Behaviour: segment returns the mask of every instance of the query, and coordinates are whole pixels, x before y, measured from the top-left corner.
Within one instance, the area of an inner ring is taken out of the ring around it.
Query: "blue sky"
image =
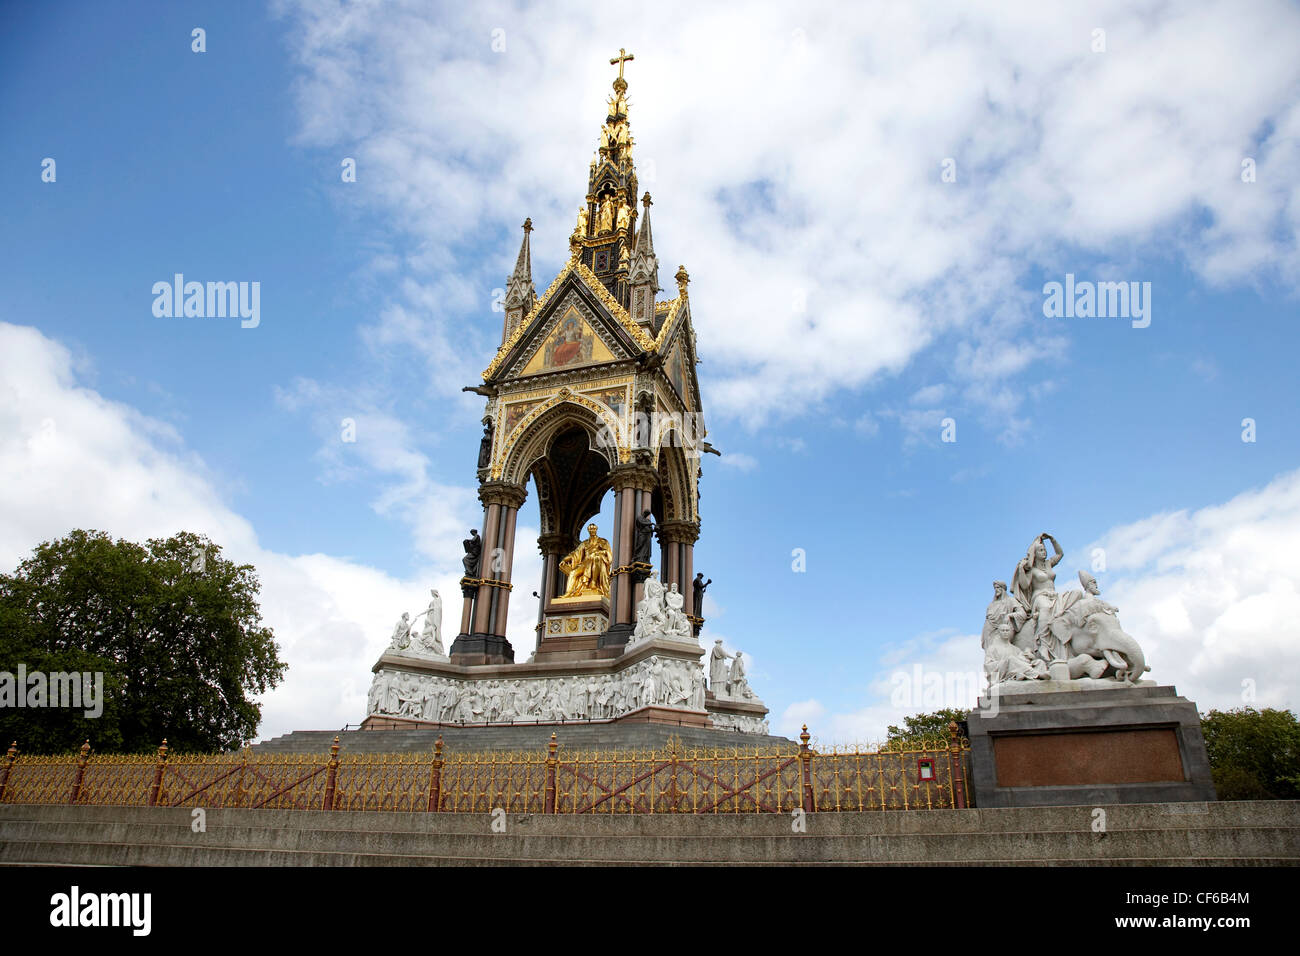
[[[626,47],[638,174],[654,197],[655,242],[666,275],[687,264],[710,440],[725,456],[706,459],[696,567],[711,577],[708,631],[751,656],[751,680],[780,731],[806,720],[825,739],[867,739],[920,708],[890,703],[890,676],[902,668],[979,672],[978,630],[993,578],[1005,578],[1037,532],[1052,531],[1067,549],[1061,584],[1106,548],[1102,588],[1164,682],[1211,708],[1240,706],[1246,680],[1257,705],[1292,706],[1300,665],[1300,431],[1295,388],[1300,160],[1300,16],[1293,6],[1260,4],[1247,19],[1225,3],[971,7],[962,14],[886,3],[863,8],[755,6],[742,22],[721,8],[688,6],[581,29],[588,10],[483,4],[468,12],[393,4],[283,3],[9,6],[0,35],[0,205],[3,223],[0,558],[10,568],[39,541],[85,526],[128,537],[200,530],[263,571],[265,615],[284,645],[291,676],[266,702],[266,733],[360,720],[369,670],[402,610],[416,610],[430,585],[454,596],[462,535],[480,520],[473,482],[482,399],[465,395],[500,343],[501,315],[490,307],[514,261],[523,217],[532,216],[534,277],[541,292],[563,262],[619,47]],[[153,316],[151,286],[179,271],[189,279],[260,282],[261,322]],[[1043,316],[1043,284],[1066,277],[1151,283],[1151,323]],[[536,585],[536,503],[525,503],[515,576],[522,598]],[[529,651],[534,604],[512,603],[515,650]],[[339,441],[342,418],[358,421],[356,443]],[[357,159],[357,183],[341,182],[343,158]],[[191,51],[193,27],[206,30],[206,52]],[[942,419],[955,420],[957,441],[941,442]],[[1257,441],[1242,442],[1242,419],[1256,420]],[[56,160],[56,182],[41,181],[44,158]],[[791,570],[794,548],[806,551],[807,572]]]

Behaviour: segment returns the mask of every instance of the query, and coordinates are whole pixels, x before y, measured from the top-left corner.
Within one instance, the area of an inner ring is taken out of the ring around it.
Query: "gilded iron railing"
[[[327,757],[307,754],[267,754],[169,755],[165,740],[155,756],[91,755],[88,741],[75,756],[20,756],[15,743],[0,764],[0,803],[423,812],[486,813],[499,808],[509,813],[627,814],[662,813],[729,814],[965,808],[969,791],[969,745],[951,724],[949,739],[871,749],[812,747],[806,726],[796,747],[685,748],[674,737],[664,748],[641,751],[568,752],[553,734],[545,752],[445,753],[440,738],[431,754],[341,754],[337,736]]]

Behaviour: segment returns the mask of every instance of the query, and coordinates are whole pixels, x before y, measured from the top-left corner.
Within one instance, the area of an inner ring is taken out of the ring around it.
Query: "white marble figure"
[[[442,600],[437,590],[430,591],[431,599],[429,606],[423,614],[425,619],[421,631],[420,637],[414,646],[424,655],[434,656],[445,659],[446,655],[441,639],[442,613]]]
[[[734,698],[752,699],[754,695],[746,679],[742,652],[737,651],[729,670],[728,692]]]
[[[683,640],[691,639],[692,635],[690,623],[684,612],[684,595],[678,591],[676,582],[672,582],[670,590],[663,595],[666,611],[665,635],[671,638]]]
[[[1000,625],[1007,621],[1011,622],[1013,634],[1023,624],[1026,616],[1023,608],[1018,601],[1007,593],[1007,587],[1005,582],[996,579],[993,583],[994,591],[994,598],[987,607],[985,621],[981,637],[981,646],[986,648]]]
[[[367,714],[427,721],[477,723],[508,721],[553,721],[589,718],[614,719],[641,707],[652,705],[705,711],[704,669],[700,662],[652,655],[619,673],[505,680],[491,679],[477,680],[383,668],[375,673],[368,695]],[[743,661],[731,677],[733,699],[754,699],[746,681]],[[752,722],[743,725],[753,733],[758,725]]]
[[[380,713],[384,710],[385,698],[387,693],[389,678],[385,671],[381,669],[375,675],[368,696],[368,714],[375,714]]]
[[[989,636],[985,649],[985,674],[990,686],[1009,680],[1021,680],[1044,679],[1048,677],[1047,663],[1012,644],[1013,629],[1009,620],[1003,620]]]
[[[721,639],[717,639],[710,653],[709,660],[709,688],[713,691],[714,695],[719,697],[727,695],[728,673],[729,669],[727,662],[732,656],[723,649]]]
[[[1051,534],[1044,533],[1034,539],[1025,557],[1016,565],[1011,597],[1002,582],[995,582],[995,597],[988,607],[982,633],[986,673],[991,689],[1002,683],[1047,679],[1076,681],[1086,679],[1129,684],[1140,680],[1149,668],[1139,644],[1119,625],[1117,608],[1102,599],[1096,579],[1086,571],[1078,571],[1083,590],[1055,591],[1055,567],[1064,552]],[[1044,541],[1050,542],[1056,555],[1049,557]]]
[[[642,641],[666,635],[668,620],[668,608],[664,600],[665,590],[655,573],[651,573],[644,582],[644,595],[636,609],[636,622],[631,643],[636,644]]]
[[[394,628],[389,650],[404,651],[408,649],[411,641],[409,613],[404,611]]]

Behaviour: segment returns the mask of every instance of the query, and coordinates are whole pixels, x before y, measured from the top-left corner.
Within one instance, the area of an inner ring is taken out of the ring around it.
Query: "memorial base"
[[[577,660],[535,659],[524,663],[464,661],[491,651],[491,645],[475,643],[480,636],[460,636],[453,644],[450,662],[386,651],[375,665],[364,726],[370,729],[428,726],[485,726],[615,722],[670,724],[683,727],[712,728],[768,736],[767,707],[756,698],[718,699],[705,691],[702,647],[695,641],[664,638],[649,639],[613,657]]]
[[[981,699],[968,719],[974,804],[982,808],[1033,806],[1100,806],[1125,803],[1209,801],[1216,799],[1196,705],[1168,686],[1144,684],[1078,687],[1072,682],[1041,681],[1010,684],[1011,693],[995,693]]]

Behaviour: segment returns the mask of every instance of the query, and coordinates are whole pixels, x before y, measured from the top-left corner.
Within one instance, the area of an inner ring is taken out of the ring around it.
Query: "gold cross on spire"
[[[625,49],[621,48],[619,56],[611,59],[609,64],[613,65],[617,63],[619,67],[619,74],[618,79],[623,80],[624,63],[634,59],[633,55],[626,54]]]

